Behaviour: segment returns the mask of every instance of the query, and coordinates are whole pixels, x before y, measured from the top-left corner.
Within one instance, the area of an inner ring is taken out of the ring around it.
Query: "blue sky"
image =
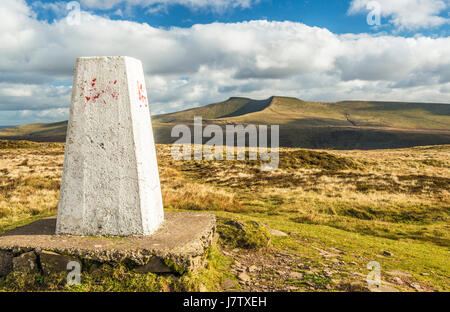
[[[101,9],[94,6],[84,8],[94,13],[107,16],[115,20],[129,20],[148,24],[155,27],[190,27],[195,24],[207,24],[216,22],[231,23],[254,20],[285,21],[299,22],[312,26],[324,27],[337,34],[348,33],[360,33],[364,32],[375,33],[382,31],[390,32],[395,30],[395,26],[388,22],[390,18],[382,18],[382,24],[380,28],[374,28],[367,24],[365,14],[348,14],[352,0],[261,0],[249,7],[244,7],[217,9],[187,6],[177,3],[159,8],[159,2],[146,6],[131,6],[125,1],[121,2],[109,9]],[[63,1],[41,1],[27,0],[27,4],[34,5],[39,19],[51,22],[61,17],[60,13],[47,7],[43,7],[40,3],[51,4],[61,4]],[[448,35],[449,24],[431,29],[423,29],[415,30],[405,29],[396,33],[408,36],[413,36],[417,33],[435,35]],[[444,10],[435,15],[448,19],[448,11]]]
[[[293,96],[309,100],[332,101],[348,99],[435,102],[450,102],[449,16],[450,0],[406,0],[400,1],[380,0],[376,1],[364,0],[202,0],[83,0],[79,1],[81,24],[73,26],[68,25],[67,1],[1,0],[0,7],[3,19],[0,23],[0,73],[0,125],[58,121],[67,118],[70,99],[73,65],[76,57],[92,55],[127,55],[137,57],[143,61],[153,114],[164,113],[206,104],[233,96],[264,98],[275,94]],[[380,25],[368,25],[368,14],[380,17]]]
[[[219,11],[203,8],[194,8],[179,4],[170,5],[154,12],[150,10],[153,6],[145,8],[139,6],[129,7],[125,1],[110,9],[103,10],[96,8],[88,8],[97,14],[104,14],[113,19],[119,20],[124,19],[147,23],[156,27],[190,27],[195,24],[207,24],[215,22],[231,23],[254,20],[285,21],[301,22],[313,26],[325,27],[336,33],[371,31],[370,27],[364,22],[365,16],[351,16],[347,14],[350,2],[343,0],[332,1],[326,0],[311,0],[307,1],[289,0],[263,0],[248,8],[225,9]],[[39,5],[35,5],[38,18],[52,22],[56,18],[61,17],[50,9],[46,9]],[[40,1],[44,3],[57,3],[61,1]],[[27,2],[31,5],[37,1],[29,0]],[[117,11],[121,11],[120,16]]]

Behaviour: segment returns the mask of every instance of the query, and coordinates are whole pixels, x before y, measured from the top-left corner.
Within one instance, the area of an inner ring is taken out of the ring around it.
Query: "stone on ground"
[[[236,283],[235,281],[228,278],[225,278],[221,285],[224,290],[232,290],[236,288]]]
[[[281,231],[269,228],[269,232],[272,236],[279,237],[285,237],[289,235]]]
[[[34,251],[29,251],[31,252],[26,252],[18,256],[13,258],[13,270],[17,272],[30,272],[37,269],[37,259],[36,255]]]
[[[250,278],[245,272],[242,272],[238,274],[239,281],[240,280],[244,282],[248,282],[250,279]]]
[[[60,272],[67,271],[67,264],[73,261],[79,262],[79,259],[65,255],[63,255],[53,252],[44,250],[39,253],[40,259],[40,263],[44,274],[49,274],[53,272]]]
[[[3,277],[9,274],[13,269],[13,255],[11,252],[1,251],[0,252],[0,277]]]
[[[289,277],[293,279],[301,280],[303,277],[303,273],[294,271],[292,272],[290,272]]]

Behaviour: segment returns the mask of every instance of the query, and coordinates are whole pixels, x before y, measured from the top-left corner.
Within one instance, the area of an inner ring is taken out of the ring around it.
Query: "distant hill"
[[[194,116],[202,116],[205,125],[213,123],[223,126],[230,124],[280,125],[280,146],[291,147],[345,149],[366,149],[397,148],[424,145],[450,144],[450,104],[361,101],[346,101],[331,103],[305,101],[295,98],[273,96],[265,100],[256,100],[239,97],[233,97],[225,101],[169,114],[157,115],[152,117],[156,143],[173,143],[177,138],[170,138],[171,129],[177,124],[185,124],[192,127]],[[34,124],[0,130],[0,138],[25,139],[36,141],[64,141],[67,122],[47,124]]]
[[[7,139],[23,139],[32,141],[43,142],[60,142],[65,141],[66,132],[67,128],[67,120],[62,122],[52,123],[43,123],[29,124],[0,130],[0,138]]]
[[[191,109],[173,113],[153,116],[152,120],[164,123],[171,122],[178,122],[184,120],[192,121],[195,116],[202,116],[203,119],[220,119],[240,116],[262,111],[270,106],[274,98],[272,97],[266,100],[254,100],[247,98],[233,97],[225,101]]]

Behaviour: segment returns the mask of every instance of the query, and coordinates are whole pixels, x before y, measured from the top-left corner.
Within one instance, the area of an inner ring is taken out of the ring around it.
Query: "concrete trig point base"
[[[94,261],[98,264],[130,261],[136,265],[135,271],[139,273],[153,272],[162,273],[189,271],[195,271],[204,265],[206,249],[210,247],[215,233],[215,215],[207,213],[166,212],[166,219],[158,230],[152,236],[135,236],[110,238],[61,235],[54,235],[56,219],[52,218],[43,219],[7,232],[0,236],[0,278],[13,271],[29,271],[40,268],[50,272],[67,270],[67,264],[71,261],[76,261],[82,264]],[[90,268],[82,266],[83,271]]]
[[[211,245],[215,230],[215,216],[211,214],[171,212],[164,217],[155,147],[141,61],[128,57],[92,57],[77,59],[75,70],[60,198],[57,218],[44,219],[0,235],[0,277],[12,271],[41,270],[45,273],[54,270],[65,270],[68,262],[73,261],[121,262],[127,260],[133,261],[141,272],[193,271],[201,265],[206,249]]]

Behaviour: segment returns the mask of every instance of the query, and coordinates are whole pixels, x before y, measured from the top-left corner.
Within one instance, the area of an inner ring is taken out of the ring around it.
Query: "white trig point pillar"
[[[163,220],[163,208],[155,147],[142,65],[139,60],[128,57],[83,57],[76,60],[66,145],[57,221],[56,234],[63,234],[87,236],[116,236],[149,235],[155,232]]]

